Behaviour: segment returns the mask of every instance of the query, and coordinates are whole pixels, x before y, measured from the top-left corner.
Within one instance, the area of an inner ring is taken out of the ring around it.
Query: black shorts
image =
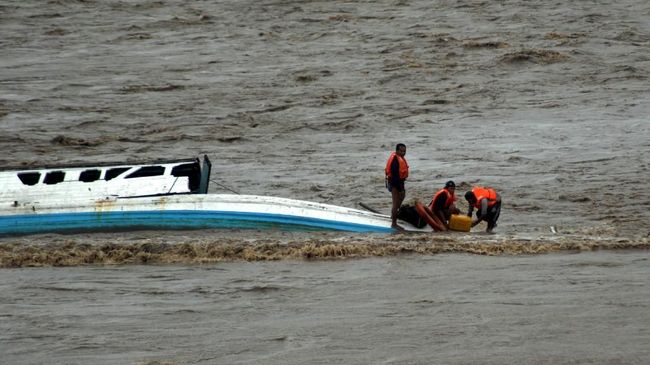
[[[387,181],[386,179],[386,187],[389,192],[392,192],[392,188],[396,188],[398,192],[403,192],[405,191],[405,187],[404,182],[402,179],[399,184],[400,185],[393,186],[388,179]]]

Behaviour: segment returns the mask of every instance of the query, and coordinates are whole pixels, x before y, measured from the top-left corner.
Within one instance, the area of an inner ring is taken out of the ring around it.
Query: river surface
[[[69,267],[50,270],[27,268],[3,271],[0,349],[6,364],[308,364],[646,364],[650,356],[650,307],[649,250],[606,253],[596,252],[513,257],[449,254],[303,263],[296,261],[233,263],[205,266],[141,266]]]
[[[328,232],[239,231],[143,232],[0,237],[0,362],[11,364],[334,364],[648,364],[650,336],[648,250],[650,238],[650,4],[646,1],[428,1],[422,0],[332,1],[214,1],[2,0],[0,10],[0,166],[25,166],[185,158],[207,154],[213,162],[210,192],[269,195],[357,207],[360,202],[388,214],[391,200],[384,187],[383,165],[396,143],[405,143],[411,171],[405,199],[426,201],[448,180],[455,180],[459,195],[475,185],[493,186],[504,196],[502,214],[495,234],[462,233],[370,235]]]

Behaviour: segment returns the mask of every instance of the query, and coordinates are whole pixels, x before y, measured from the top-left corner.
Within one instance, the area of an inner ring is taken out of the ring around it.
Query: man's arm
[[[488,199],[482,199],[480,203],[480,208],[477,212],[477,219],[472,222],[471,226],[473,227],[478,224],[485,219],[488,209]],[[470,209],[472,208],[470,205]]]
[[[391,167],[391,182],[390,180],[391,185],[401,191],[401,181],[399,171],[399,162],[397,158],[397,157],[392,160]]]
[[[480,211],[480,215],[481,217],[485,217],[487,215],[488,209],[488,199],[482,199],[480,203],[481,206]]]

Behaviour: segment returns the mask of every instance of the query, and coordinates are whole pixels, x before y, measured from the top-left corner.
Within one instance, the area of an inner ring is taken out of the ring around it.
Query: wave
[[[487,235],[483,238],[444,236],[432,237],[426,234],[404,234],[381,238],[376,237],[346,238],[344,242],[334,239],[312,239],[291,242],[269,241],[244,241],[173,243],[157,242],[142,242],[93,244],[81,243],[71,240],[43,245],[12,242],[0,245],[0,268],[66,266],[146,264],[205,264],[234,261],[318,260],[343,259],[408,255],[431,255],[449,253],[459,253],[494,256],[499,255],[531,255],[566,252],[575,252],[601,250],[650,249],[650,243],[647,238],[632,239],[622,238],[601,239],[597,238],[569,237],[535,239],[509,238],[493,238]]]
[[[564,61],[568,59],[568,55],[556,51],[537,49],[528,49],[507,54],[502,57],[500,61],[507,64],[516,64],[524,62],[530,62],[538,64],[549,64]]]

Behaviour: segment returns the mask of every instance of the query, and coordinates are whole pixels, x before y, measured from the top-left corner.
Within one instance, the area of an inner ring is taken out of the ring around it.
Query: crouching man
[[[501,195],[491,188],[481,187],[474,187],[470,191],[466,192],[465,197],[468,203],[469,207],[467,215],[472,218],[472,213],[475,207],[476,209],[476,219],[472,221],[471,227],[474,227],[482,221],[487,221],[487,227],[486,232],[492,232],[497,225],[497,221],[499,217],[501,208]]]

